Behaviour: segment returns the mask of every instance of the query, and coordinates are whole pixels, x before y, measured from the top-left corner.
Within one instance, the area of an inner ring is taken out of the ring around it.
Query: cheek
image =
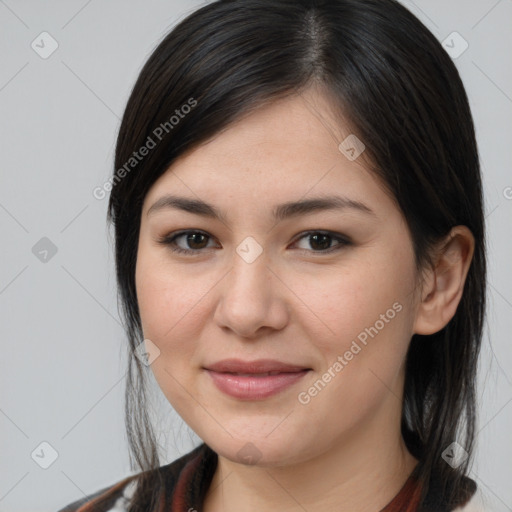
[[[301,316],[313,338],[315,345],[324,350],[331,352],[329,348],[338,352],[351,344],[351,341],[359,336],[364,342],[365,332],[377,323],[379,333],[389,332],[393,330],[398,319],[405,316],[403,303],[410,285],[405,268],[398,277],[398,271],[391,263],[386,264],[373,261],[371,265],[360,264],[343,270],[338,273],[332,272],[323,277],[313,276],[309,279],[303,277],[297,281],[298,286],[294,287],[294,291],[307,307]]]
[[[197,315],[200,311],[200,291],[194,291],[186,287],[184,281],[156,262],[141,257],[137,262],[136,279],[137,295],[144,338],[151,340],[159,348],[160,354],[152,363],[150,367],[157,383],[171,405],[181,414],[185,414],[187,405],[190,405],[190,395],[184,390],[192,388],[190,380],[190,365],[197,347],[194,341],[200,338],[195,332],[198,324]]]
[[[330,354],[331,360],[334,356],[343,355],[345,360],[349,361],[346,368],[349,375],[364,387],[371,387],[371,381],[380,379],[391,387],[404,360],[411,337],[412,316],[414,312],[410,302],[409,291],[413,283],[412,274],[404,263],[402,267],[389,261],[387,265],[375,265],[372,270],[358,275],[357,284],[352,282],[352,288],[346,296],[341,296],[335,301],[341,306],[336,310],[330,309],[333,324],[338,320],[339,329],[343,335]]]
[[[406,287],[390,273],[372,271],[354,274],[335,281],[329,281],[329,288],[310,296],[314,309],[329,328],[323,328],[322,335],[317,335],[309,328],[309,333],[322,361],[322,368],[318,368],[318,373],[300,389],[308,396],[302,395],[305,400],[310,396],[314,407],[334,417],[333,436],[339,426],[350,428],[357,420],[369,415],[388,399],[400,395],[401,368],[409,345],[412,309],[406,300]],[[304,283],[304,289],[319,290],[310,283]],[[310,325],[322,325],[312,317]]]
[[[164,360],[166,365],[177,361],[186,356],[191,347],[189,342],[183,334],[183,329],[192,324],[194,313],[193,309],[194,295],[187,291],[178,277],[167,269],[141,252],[137,261],[136,274],[136,281],[137,297],[142,327],[145,338],[149,339],[159,348],[161,357],[157,358],[151,366],[153,371],[161,366]]]
[[[374,259],[371,265],[362,264],[340,273],[340,277],[315,283],[307,281],[303,282],[303,293],[309,290],[310,307],[322,320],[322,324],[311,314],[310,326],[321,326],[318,331],[309,330],[312,342],[316,346],[324,367],[319,370],[321,380],[327,383],[318,400],[317,406],[329,410],[335,404],[333,412],[340,422],[351,421],[345,414],[349,411],[363,415],[368,414],[391,393],[400,395],[400,373],[411,337],[411,317],[413,310],[408,300],[409,288],[412,284],[412,272],[405,262],[383,258],[379,261]],[[309,382],[318,389],[323,389],[323,383]]]
[[[184,278],[183,274],[171,266],[157,251],[153,251],[142,246],[138,253],[135,278],[138,304],[145,336],[149,338],[153,337],[165,343],[166,338],[171,339],[182,323],[190,322],[189,318],[194,314],[194,305],[198,302],[201,292],[201,285],[196,281],[191,281]]]

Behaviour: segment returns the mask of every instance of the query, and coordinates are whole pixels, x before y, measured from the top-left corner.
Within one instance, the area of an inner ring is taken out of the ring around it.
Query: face
[[[412,293],[416,284],[413,249],[406,223],[395,203],[366,168],[362,157],[343,152],[337,147],[351,132],[333,117],[327,99],[317,91],[311,90],[257,110],[174,163],[149,191],[143,205],[136,271],[136,286],[144,336],[161,351],[150,367],[161,389],[180,416],[215,452],[234,461],[248,451],[258,465],[284,465],[306,460],[344,444],[357,432],[378,431],[393,416],[393,425],[398,427],[404,358],[413,332],[415,309]],[[228,376],[206,370],[214,364],[231,358],[247,361],[270,359],[306,370],[273,376]],[[338,198],[338,205],[308,207],[308,201]],[[157,206],[149,209],[167,195],[190,201]],[[277,208],[287,203],[307,202],[301,207]],[[210,204],[191,208],[190,200]]]

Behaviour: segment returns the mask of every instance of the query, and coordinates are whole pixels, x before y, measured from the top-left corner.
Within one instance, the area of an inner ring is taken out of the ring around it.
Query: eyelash
[[[162,237],[157,240],[158,243],[169,247],[172,252],[191,255],[196,255],[204,251],[201,249],[182,249],[176,245],[176,240],[184,235],[193,234],[200,234],[205,236],[210,239],[213,238],[205,232],[197,230],[186,230]],[[333,240],[339,242],[337,245],[326,250],[312,250],[300,249],[305,253],[315,253],[328,254],[340,250],[344,247],[352,245],[350,240],[335,233],[319,230],[321,231],[308,231],[301,234],[294,243],[298,242],[304,238],[317,234],[327,236]]]

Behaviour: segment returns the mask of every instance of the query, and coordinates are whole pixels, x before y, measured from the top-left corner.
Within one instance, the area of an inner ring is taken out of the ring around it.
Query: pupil
[[[189,234],[189,236],[187,238],[187,242],[191,245],[193,246],[194,244],[194,238],[197,237],[205,237],[205,235],[198,233],[192,233],[194,234]],[[200,245],[200,242],[199,243]]]
[[[330,236],[321,234],[319,235],[311,235],[311,237],[314,241],[312,245],[313,247],[316,242],[317,242],[319,237],[323,237],[325,243],[323,244],[319,244],[323,247],[319,247],[322,249],[326,249],[329,248],[329,244],[328,241],[329,237]]]

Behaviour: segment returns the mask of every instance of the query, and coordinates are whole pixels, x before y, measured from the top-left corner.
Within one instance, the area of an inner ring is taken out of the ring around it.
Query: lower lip
[[[213,380],[218,389],[226,394],[239,399],[255,400],[267,398],[280,392],[302,379],[309,370],[304,370],[300,372],[281,373],[276,375],[259,376],[243,376],[227,373],[222,373],[209,370],[206,370]]]

